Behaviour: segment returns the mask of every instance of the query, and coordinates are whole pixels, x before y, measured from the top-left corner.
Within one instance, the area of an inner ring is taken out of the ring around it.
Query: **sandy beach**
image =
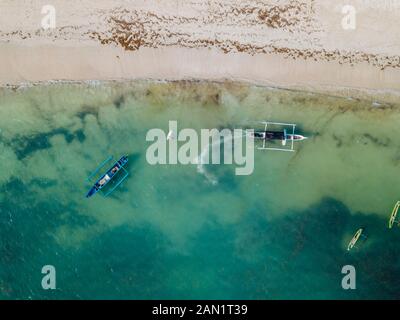
[[[67,1],[54,0],[56,28],[44,30],[40,23],[47,13],[42,14],[41,9],[48,2],[33,0],[4,0],[0,5],[0,86],[16,86],[50,81],[123,80],[143,79],[166,80],[198,79],[203,80],[235,80],[276,87],[333,93],[346,96],[369,98],[387,102],[396,102],[400,93],[400,35],[396,29],[400,15],[400,5],[395,2],[313,0],[257,1],[243,0],[204,1],[200,0],[130,1],[88,0],[83,3],[76,0]],[[346,31],[342,25],[343,14],[342,9],[345,4],[353,5],[356,10],[356,29]]]

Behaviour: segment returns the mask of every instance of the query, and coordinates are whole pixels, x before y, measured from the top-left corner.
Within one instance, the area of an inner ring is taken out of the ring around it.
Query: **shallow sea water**
[[[372,299],[399,299],[400,229],[387,229],[388,217],[396,201],[400,199],[399,185],[400,177],[400,108],[393,105],[377,105],[370,102],[229,83],[180,82],[172,83],[131,82],[123,83],[62,84],[0,91],[0,299],[118,299],[200,298],[205,299]],[[251,128],[262,120],[296,123],[300,133],[310,136],[308,140],[296,144],[294,153],[255,150],[255,170],[251,176],[235,176],[235,165],[206,165],[201,173],[196,165],[149,165],[146,160],[146,134],[149,129],[160,128],[168,132],[168,120],[178,120],[178,128]],[[118,156],[129,155],[129,177],[111,196],[86,199],[84,195],[90,186],[85,180],[89,173],[109,155]],[[41,288],[41,267],[54,264],[57,272],[57,290],[47,292]],[[354,265],[357,272],[357,290],[342,290],[343,265]],[[345,249],[353,233],[362,226],[368,238],[350,253]]]

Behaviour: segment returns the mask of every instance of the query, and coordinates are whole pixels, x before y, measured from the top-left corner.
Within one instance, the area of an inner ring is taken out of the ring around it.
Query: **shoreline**
[[[335,91],[313,91],[290,88],[270,86],[252,82],[227,79],[216,80],[196,79],[177,79],[173,80],[155,79],[143,79],[126,79],[90,80],[51,80],[16,84],[12,85],[0,85],[0,90],[8,90],[16,92],[32,88],[54,86],[71,85],[93,87],[105,85],[105,86],[114,85],[126,85],[138,83],[152,83],[156,84],[169,83],[197,83],[223,85],[228,83],[252,87],[257,87],[270,90],[281,91],[286,91],[299,94],[319,95],[328,98],[352,100],[370,105],[376,108],[392,108],[390,107],[400,108],[400,103],[396,95],[390,97],[394,99],[376,100],[381,96],[371,90],[367,92],[356,91],[354,96],[341,94],[339,93],[344,91],[344,89]],[[362,95],[357,97],[357,93]]]
[[[321,62],[298,60],[291,61],[276,55],[250,55],[238,53],[228,55],[208,49],[186,49],[182,48],[152,49],[145,48],[134,52],[127,51],[114,47],[102,47],[97,46],[76,48],[66,47],[31,47],[28,54],[25,46],[3,45],[3,56],[7,58],[0,61],[0,69],[5,71],[0,77],[0,87],[13,88],[56,83],[113,82],[146,81],[197,81],[222,82],[229,81],[279,89],[300,91],[387,103],[397,103],[400,97],[400,72],[391,69],[383,71],[369,66],[359,65],[352,66],[341,65],[331,62]],[[361,74],[358,86],[354,86],[354,75]],[[76,54],[66,54],[64,50],[70,50]],[[334,77],[332,73],[339,68],[341,69]],[[288,76],[288,69],[293,76]],[[95,55],[101,49],[101,54]],[[177,54],[181,58],[176,60]],[[57,66],[49,68],[48,65]],[[74,55],[80,55],[79,59]]]

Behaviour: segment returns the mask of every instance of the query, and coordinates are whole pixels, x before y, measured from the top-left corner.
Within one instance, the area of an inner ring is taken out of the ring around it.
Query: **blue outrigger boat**
[[[108,171],[97,180],[91,188],[86,195],[86,199],[94,195],[106,186],[109,182],[114,179],[119,171],[124,171],[124,175],[122,177],[112,188],[104,195],[107,196],[113,192],[122,182],[128,176],[128,172],[124,168],[128,161],[127,156],[122,156],[119,160],[114,163]],[[103,162],[87,179],[89,182],[91,178],[108,162],[113,158],[111,156]]]

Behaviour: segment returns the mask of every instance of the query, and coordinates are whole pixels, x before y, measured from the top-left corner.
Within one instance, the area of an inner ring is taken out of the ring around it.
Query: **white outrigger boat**
[[[357,230],[357,231],[349,243],[347,249],[347,251],[350,251],[356,244],[359,240],[361,236],[362,237],[365,239],[368,238],[364,235],[363,234],[364,230],[365,229],[361,228]]]
[[[263,146],[257,149],[264,150],[287,151],[294,151],[294,142],[306,140],[308,138],[295,132],[296,124],[283,123],[275,122],[261,122],[265,126],[263,130],[255,130],[254,132],[250,132],[249,136],[255,139],[263,141]],[[286,148],[266,147],[266,143],[269,141],[281,141],[282,146],[286,146],[288,141],[291,143],[290,148]],[[283,129],[271,130],[271,126],[275,126],[283,127]],[[290,131],[289,134],[285,127],[289,127]]]
[[[396,220],[398,212],[400,208],[400,201],[398,201],[395,205],[392,211],[389,221],[389,229],[391,229],[393,227],[394,223],[398,223],[396,224],[400,225],[400,221]]]

